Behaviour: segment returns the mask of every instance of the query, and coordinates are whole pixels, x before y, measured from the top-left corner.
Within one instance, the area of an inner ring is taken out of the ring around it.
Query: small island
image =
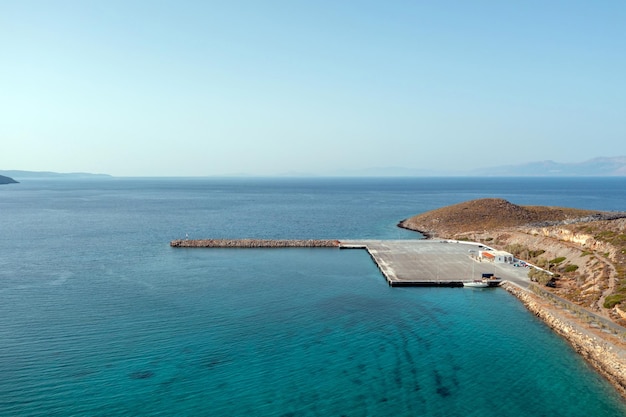
[[[10,177],[6,176],[0,175],[0,184],[12,184],[17,183],[19,182]]]
[[[46,171],[35,171],[13,170],[0,170],[0,176],[8,177],[15,182],[19,182],[12,179],[15,178],[19,178],[23,180],[29,180],[33,179],[37,180],[42,179],[107,179],[114,178],[110,175],[106,174],[99,174],[80,172],[75,172],[65,173]]]

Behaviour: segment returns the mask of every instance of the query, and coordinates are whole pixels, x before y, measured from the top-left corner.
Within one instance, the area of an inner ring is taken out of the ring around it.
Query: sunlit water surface
[[[395,227],[398,221],[420,212],[474,198],[502,197],[518,204],[557,205],[606,210],[625,210],[625,179],[430,179],[116,179],[104,181],[35,181],[0,187],[0,254],[0,415],[31,416],[150,416],[159,415],[222,416],[626,416],[626,407],[614,390],[559,338],[502,289],[389,288],[365,251],[331,249],[171,249],[167,242],[180,237],[348,238],[421,238],[418,234]]]

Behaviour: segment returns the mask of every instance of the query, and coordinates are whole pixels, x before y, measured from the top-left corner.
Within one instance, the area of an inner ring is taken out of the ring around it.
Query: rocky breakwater
[[[299,240],[271,239],[181,239],[170,241],[170,247],[187,248],[277,248],[300,247],[339,247],[341,243],[337,240],[321,240],[317,239]]]
[[[539,298],[533,294],[513,284],[506,282],[501,286],[522,301],[526,308],[542,320],[550,327],[568,341],[577,353],[581,354],[597,371],[609,380],[622,396],[626,399],[626,344],[617,337],[613,338],[605,334],[597,335],[590,329],[585,328],[582,322],[566,315],[548,302]]]

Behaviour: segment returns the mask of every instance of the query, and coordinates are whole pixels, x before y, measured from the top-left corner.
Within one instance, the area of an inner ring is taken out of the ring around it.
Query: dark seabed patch
[[[449,388],[445,386],[443,382],[443,378],[440,373],[436,370],[434,370],[433,373],[435,381],[436,387],[436,392],[442,397],[448,397],[452,394]]]
[[[138,380],[143,379],[148,379],[154,376],[154,372],[149,370],[145,370],[143,371],[138,371],[130,373],[129,376],[132,379]]]
[[[212,369],[218,366],[227,364],[232,362],[232,359],[226,356],[212,356],[205,358],[202,363],[203,367],[207,368],[208,369]]]

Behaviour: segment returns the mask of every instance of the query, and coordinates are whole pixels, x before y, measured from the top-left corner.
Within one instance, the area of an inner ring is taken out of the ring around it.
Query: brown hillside
[[[556,207],[536,206],[521,206],[513,204],[503,199],[495,198],[489,198],[469,201],[433,210],[402,221],[399,225],[405,228],[418,231],[431,236],[452,237],[460,233],[475,231],[479,232],[551,221],[560,221],[579,218],[600,213],[595,211]]]

